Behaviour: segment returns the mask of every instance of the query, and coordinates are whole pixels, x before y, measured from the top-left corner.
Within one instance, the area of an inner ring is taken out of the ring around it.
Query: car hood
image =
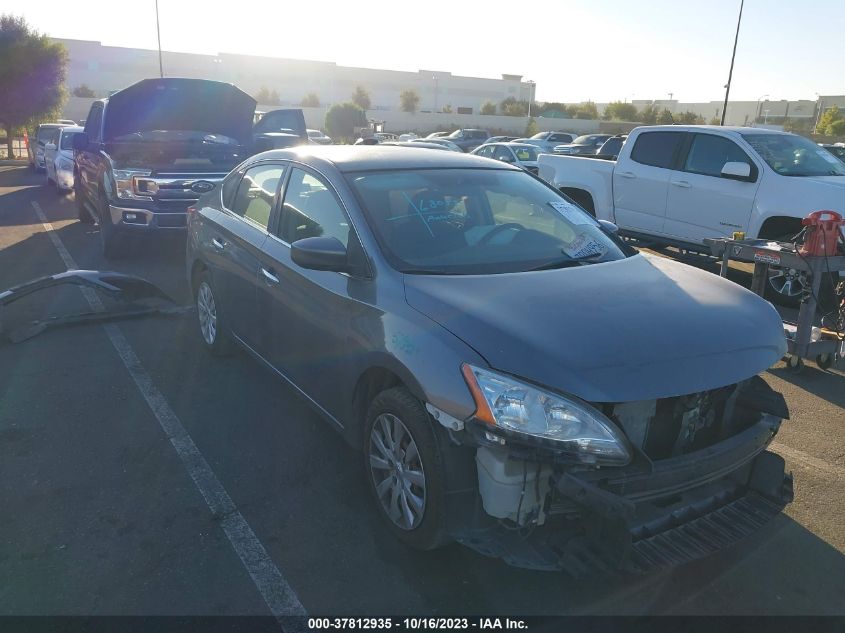
[[[669,397],[717,388],[754,376],[777,362],[787,352],[781,319],[769,303],[749,291],[716,275],[660,257],[637,255],[623,260],[556,270],[481,276],[437,276],[405,275],[406,299],[410,306],[434,320],[472,347],[495,369],[595,402],[622,402]]]
[[[256,100],[232,84],[207,80],[179,78],[144,79],[113,94],[108,100],[104,125],[104,140],[107,142],[127,134],[155,130],[184,131],[200,131],[228,136],[244,144],[251,142],[252,129]]]

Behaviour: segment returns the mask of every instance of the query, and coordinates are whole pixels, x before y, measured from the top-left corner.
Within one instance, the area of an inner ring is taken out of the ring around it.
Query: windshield
[[[845,165],[829,152],[806,138],[795,135],[744,133],[743,138],[766,162],[774,171],[781,175],[796,177],[831,176],[845,176]]]
[[[583,135],[574,139],[573,144],[590,144],[593,138],[593,136],[589,135]]]
[[[542,140],[546,138],[547,134],[548,133],[542,132],[541,132],[529,137],[532,139],[537,139]]]
[[[528,146],[522,146],[514,147],[510,147],[516,155],[518,160],[523,161],[536,161],[538,158],[539,152],[536,147]]]
[[[66,132],[61,134],[60,149],[64,150],[68,150],[73,149],[73,137],[79,132]]]
[[[347,175],[348,180],[359,197],[368,220],[387,258],[398,271],[409,273],[452,274],[497,274],[621,259],[626,256],[622,246],[609,237],[592,217],[556,192],[522,171],[467,169],[434,169],[413,171],[389,171]]]

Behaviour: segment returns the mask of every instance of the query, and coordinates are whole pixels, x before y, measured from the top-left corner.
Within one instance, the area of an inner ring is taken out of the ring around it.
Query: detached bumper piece
[[[48,329],[77,325],[138,318],[142,317],[179,315],[191,311],[191,307],[176,306],[171,298],[156,285],[140,277],[107,271],[69,270],[63,273],[37,279],[20,285],[0,293],[0,334],[5,334],[12,343],[22,342]],[[94,289],[119,302],[119,307],[106,307],[100,311],[69,315],[31,322],[8,332],[4,330],[4,314],[6,307],[33,293],[63,285],[75,285]],[[166,304],[149,306],[146,302],[152,300]]]

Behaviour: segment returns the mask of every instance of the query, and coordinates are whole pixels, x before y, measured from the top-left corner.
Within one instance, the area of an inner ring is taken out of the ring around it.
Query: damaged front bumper
[[[735,435],[703,449],[677,457],[656,461],[641,458],[624,468],[579,469],[510,459],[507,449],[481,446],[478,450],[479,479],[484,517],[457,535],[458,540],[483,554],[500,558],[513,565],[527,568],[566,571],[575,576],[608,571],[646,572],[660,567],[682,564],[724,549],[756,531],[777,514],[792,500],[792,480],[781,457],[765,450],[780,427],[781,418],[764,413],[757,423]],[[520,504],[517,516],[504,512],[509,503],[495,503],[507,498],[506,477],[495,477],[494,468],[495,464],[515,464]],[[491,481],[500,488],[491,491]]]

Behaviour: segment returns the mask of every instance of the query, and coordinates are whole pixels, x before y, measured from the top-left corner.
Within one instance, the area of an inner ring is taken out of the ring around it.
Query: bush
[[[84,83],[72,89],[72,93],[74,97],[87,98],[93,98],[96,96],[93,90]]]
[[[325,126],[328,134],[336,139],[345,138],[352,138],[356,135],[355,128],[365,127],[367,123],[366,117],[363,109],[352,101],[333,105],[328,111],[325,118]]]
[[[480,114],[485,115],[496,115],[497,107],[495,103],[491,101],[487,101],[482,105],[480,110]]]
[[[312,92],[306,95],[302,100],[300,105],[303,107],[320,107],[320,102],[319,98],[316,93]]]
[[[403,112],[412,113],[416,112],[420,99],[419,95],[415,90],[409,89],[401,91],[400,98],[401,108]]]

